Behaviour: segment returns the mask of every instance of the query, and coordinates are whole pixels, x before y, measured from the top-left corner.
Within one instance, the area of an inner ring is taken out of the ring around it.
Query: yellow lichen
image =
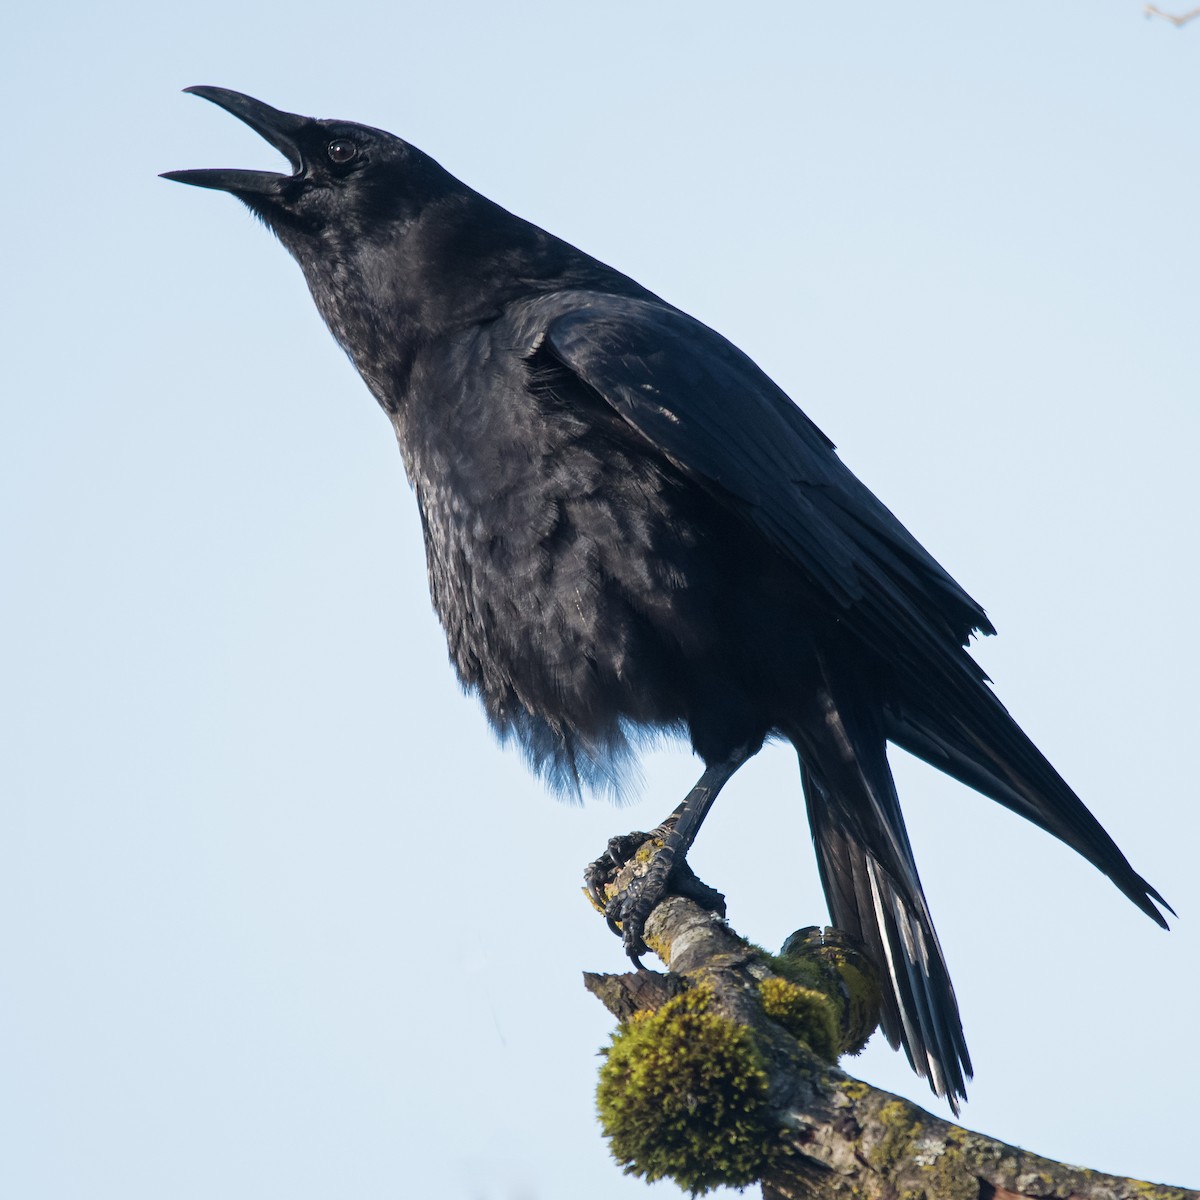
[[[919,1124],[910,1105],[901,1100],[894,1100],[883,1105],[878,1114],[879,1120],[883,1127],[881,1136],[868,1151],[868,1160],[882,1174],[888,1173],[901,1161],[909,1157],[911,1145],[919,1130]]]
[[[669,963],[669,959],[671,946],[666,940],[649,935],[643,930],[643,940],[648,950],[656,955],[665,963]]]

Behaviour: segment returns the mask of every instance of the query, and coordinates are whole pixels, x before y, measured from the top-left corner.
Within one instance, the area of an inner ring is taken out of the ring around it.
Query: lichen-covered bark
[[[1061,1164],[951,1124],[905,1100],[848,1077],[834,1065],[837,1054],[865,1040],[863,1006],[871,1001],[861,962],[832,932],[825,938],[806,930],[790,939],[784,955],[774,957],[742,940],[717,916],[684,897],[671,896],[656,908],[647,925],[646,942],[670,969],[666,975],[650,972],[585,977],[585,983],[624,1024],[613,1038],[623,1064],[637,1048],[622,1045],[623,1030],[636,1026],[645,1041],[645,1012],[666,1011],[693,988],[705,989],[704,1010],[750,1033],[766,1082],[756,1116],[741,1128],[762,1130],[755,1175],[765,1200],[1095,1200],[1200,1200],[1200,1192],[1124,1179]],[[677,1181],[697,1193],[720,1182],[720,1160],[702,1156],[713,1130],[697,1129],[691,1144],[674,1114],[671,1136],[683,1150]],[[644,1121],[641,1144],[655,1144],[657,1103],[638,1109],[626,1105],[610,1077],[605,1100],[628,1136],[629,1125]],[[656,1178],[667,1172],[647,1170],[637,1158],[635,1137],[621,1158],[628,1171]],[[749,1149],[739,1144],[739,1177],[727,1181],[744,1185]],[[688,1078],[704,1077],[705,1063],[679,1063]],[[739,1094],[735,1108],[745,1118],[747,1099]],[[676,1046],[687,1045],[664,1019]],[[692,1162],[685,1154],[689,1143],[701,1157]]]

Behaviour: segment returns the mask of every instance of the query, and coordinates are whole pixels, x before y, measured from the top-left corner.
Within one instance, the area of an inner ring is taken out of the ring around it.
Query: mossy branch
[[[666,974],[644,971],[618,975],[585,975],[585,984],[621,1022],[601,1066],[597,1107],[614,1155],[627,1171],[651,1180],[668,1177],[696,1195],[720,1184],[761,1184],[764,1200],[1096,1200],[1200,1200],[1200,1193],[1111,1176],[1061,1164],[951,1124],[901,1098],[853,1079],[836,1067],[837,1056],[863,1046],[878,1020],[878,991],[863,958],[834,931],[805,930],[791,937],[780,956],[771,955],[738,937],[719,916],[684,897],[670,896],[651,913],[644,940],[669,968]]]

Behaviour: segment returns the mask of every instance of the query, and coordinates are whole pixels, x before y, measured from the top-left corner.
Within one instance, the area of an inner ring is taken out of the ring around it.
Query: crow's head
[[[385,131],[345,121],[308,118],[281,111],[241,93],[219,87],[199,86],[184,89],[220,106],[250,126],[288,159],[292,174],[236,169],[206,169],[165,172],[163,178],[232,193],[267,223],[293,252],[302,254],[305,242],[397,234],[431,204],[463,190],[463,186],[426,154]]]
[[[250,126],[288,159],[292,174],[228,168],[164,172],[166,179],[229,192],[242,201],[272,229],[301,266],[318,307],[332,331],[366,375],[403,329],[428,335],[494,318],[508,301],[542,292],[600,286],[626,294],[650,295],[628,279],[470,189],[419,149],[385,131],[345,121],[313,119],[283,112],[243,94],[219,87],[201,86],[185,89],[222,107]],[[386,310],[391,324],[378,317]]]

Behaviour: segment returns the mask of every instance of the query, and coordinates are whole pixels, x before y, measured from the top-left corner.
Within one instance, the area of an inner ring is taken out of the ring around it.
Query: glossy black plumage
[[[837,458],[832,444],[752,362],[726,340],[626,277],[477,195],[412,146],[378,129],[293,116],[221,88],[190,89],[243,118],[289,157],[294,175],[231,171],[174,172],[168,177],[234,193],[267,223],[300,263],[320,312],[394,424],[422,516],[431,594],[461,681],[479,695],[494,729],[517,742],[545,779],[569,793],[587,785],[617,789],[639,735],[664,729],[688,734],[716,787],[770,736],[787,737],[796,746],[820,872],[834,923],[865,942],[885,982],[884,1029],[938,1093],[962,1098],[970,1065],[952,986],[925,902],[885,755],[890,740],[1039,824],[1085,856],[1160,925],[1162,899],[1132,868],[1099,824],[1011,719],[964,648],[972,632],[994,632],[983,611]]]

